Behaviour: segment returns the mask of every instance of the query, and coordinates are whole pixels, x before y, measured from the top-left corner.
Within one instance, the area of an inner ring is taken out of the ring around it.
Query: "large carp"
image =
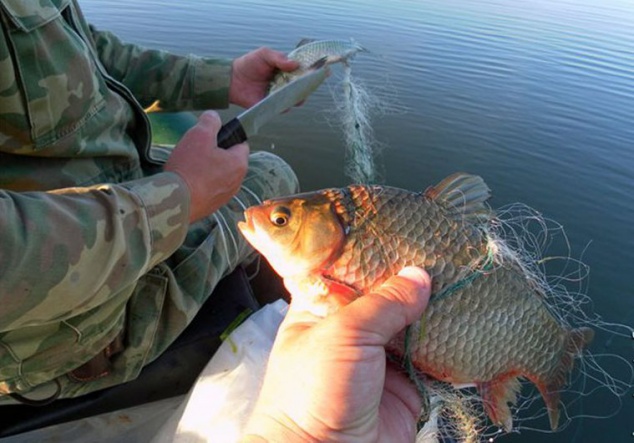
[[[301,303],[314,312],[323,315],[374,289],[405,266],[415,265],[425,268],[433,278],[432,296],[428,308],[421,319],[387,345],[389,351],[408,360],[421,372],[439,380],[457,384],[475,384],[491,420],[509,431],[512,427],[512,415],[508,404],[514,402],[520,386],[517,377],[525,377],[537,386],[546,404],[552,429],[558,427],[560,391],[567,382],[575,358],[592,339],[594,331],[585,327],[573,329],[559,321],[547,304],[544,292],[521,261],[505,247],[503,242],[490,234],[496,216],[485,204],[491,193],[481,177],[458,173],[420,194],[392,187],[354,185],[339,189],[329,189],[266,201],[261,205],[247,209],[240,229],[251,244],[262,253],[285,281],[293,297],[292,303]]]

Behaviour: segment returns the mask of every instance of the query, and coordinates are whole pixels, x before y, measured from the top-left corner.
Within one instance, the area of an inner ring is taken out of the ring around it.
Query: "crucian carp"
[[[371,291],[404,267],[412,265],[425,268],[433,278],[432,296],[428,308],[421,319],[391,341],[388,351],[411,362],[417,371],[439,380],[455,384],[475,384],[482,399],[484,410],[493,422],[508,431],[512,430],[512,415],[508,403],[514,403],[520,387],[518,378],[523,376],[535,384],[546,404],[552,430],[558,427],[560,392],[568,380],[575,359],[593,338],[593,330],[586,327],[572,328],[558,320],[551,310],[539,285],[534,282],[521,261],[507,251],[502,258],[501,240],[491,238],[489,227],[496,215],[485,204],[491,191],[480,177],[458,172],[422,193],[383,186],[352,185],[344,188],[323,190],[265,201],[262,205],[248,208],[239,227],[249,242],[262,253],[285,282],[293,297],[291,303],[301,304],[318,315],[325,315]]]

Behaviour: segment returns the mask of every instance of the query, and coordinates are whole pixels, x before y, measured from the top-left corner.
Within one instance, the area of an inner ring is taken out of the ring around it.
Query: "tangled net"
[[[378,183],[376,164],[376,158],[379,146],[374,137],[369,110],[373,100],[371,96],[363,86],[353,78],[350,64],[344,64],[343,99],[339,111],[346,149],[346,174],[350,179],[352,183],[363,184]]]
[[[379,161],[384,145],[374,137],[373,121],[376,117],[391,114],[403,113],[404,107],[395,103],[394,91],[389,87],[389,81],[385,80],[380,87],[374,86],[370,88],[366,86],[362,80],[352,74],[351,60],[347,60],[343,65],[343,76],[340,83],[340,87],[332,90],[333,101],[336,107],[333,112],[329,109],[327,119],[331,126],[340,128],[345,148],[345,162],[344,171],[350,183],[357,184],[377,184],[382,182],[382,169]]]
[[[545,296],[548,308],[561,324],[570,327],[588,326],[608,332],[613,337],[627,339],[634,337],[634,331],[628,326],[605,322],[597,314],[588,314],[586,309],[591,301],[585,293],[589,269],[581,260],[570,257],[571,248],[562,226],[523,204],[513,204],[497,210],[497,216],[485,230],[490,242],[489,249],[494,251],[494,266],[501,266],[510,261],[520,266],[531,281]],[[630,388],[634,379],[634,370],[630,362],[621,356],[612,354],[592,354],[586,350],[575,361],[574,376],[566,389],[561,392],[561,417],[559,431],[564,429],[577,417],[607,418],[616,414],[621,405],[621,400]],[[428,380],[423,383],[430,395],[431,413],[428,421],[417,436],[417,443],[428,443],[442,441],[456,441],[469,443],[483,441],[492,442],[505,433],[489,422],[482,407],[482,401],[473,387],[464,387],[457,389],[449,384]],[[522,390],[513,408],[513,432],[529,431],[552,432],[546,423],[547,412],[540,395],[531,383],[522,383]],[[600,416],[588,414],[583,411],[583,398],[600,393],[614,400],[612,411]],[[609,373],[598,362],[609,359],[616,369]],[[545,255],[551,248],[561,250],[562,244],[568,255]]]

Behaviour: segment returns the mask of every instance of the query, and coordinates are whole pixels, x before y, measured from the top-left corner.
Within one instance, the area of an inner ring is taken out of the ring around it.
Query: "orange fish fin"
[[[331,279],[324,275],[322,281],[326,286],[331,303],[338,305],[339,307],[347,305],[357,298],[362,295],[358,290],[342,282]]]
[[[144,112],[147,113],[158,112],[162,111],[162,108],[160,106],[160,102],[159,100],[155,100],[151,105],[144,109]]]
[[[284,278],[284,284],[291,297],[291,303],[295,309],[309,311],[318,316],[323,317],[335,312],[355,299],[362,295],[359,291],[344,283],[333,280],[325,276],[317,275],[310,275],[299,278]]]
[[[588,327],[583,327],[569,331],[566,337],[564,352],[560,361],[548,380],[531,379],[538,389],[543,398],[548,410],[550,424],[553,431],[557,429],[559,421],[559,407],[560,391],[567,382],[569,375],[572,370],[575,358],[587,347],[594,337],[594,331]]]
[[[460,172],[449,176],[436,185],[428,188],[424,193],[425,197],[435,201],[449,209],[452,214],[462,219],[466,217],[479,219],[488,219],[491,215],[491,210],[487,207],[485,203],[489,198],[491,194],[489,188],[481,177]]]
[[[484,408],[490,419],[496,424],[501,426],[509,433],[512,429],[512,416],[509,404],[515,404],[521,385],[517,377],[513,375],[504,375],[486,382],[476,384],[479,393],[482,399]]]

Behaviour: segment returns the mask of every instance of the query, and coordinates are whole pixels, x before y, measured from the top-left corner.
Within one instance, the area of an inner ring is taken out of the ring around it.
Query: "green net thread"
[[[465,287],[472,283],[476,279],[483,275],[487,275],[489,271],[493,268],[494,262],[494,254],[491,248],[489,247],[486,255],[481,266],[478,267],[471,273],[464,278],[444,288],[440,292],[431,295],[430,301],[436,301],[444,298],[460,289]]]

